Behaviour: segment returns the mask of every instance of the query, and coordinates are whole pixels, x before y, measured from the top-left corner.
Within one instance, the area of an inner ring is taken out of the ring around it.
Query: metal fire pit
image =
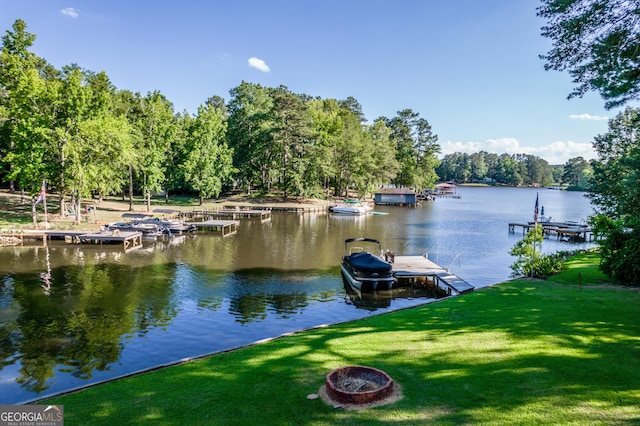
[[[333,400],[345,404],[366,404],[382,400],[390,396],[393,391],[394,385],[394,381],[389,375],[382,371],[371,367],[361,366],[345,366],[334,370],[326,376],[326,389],[327,395]]]

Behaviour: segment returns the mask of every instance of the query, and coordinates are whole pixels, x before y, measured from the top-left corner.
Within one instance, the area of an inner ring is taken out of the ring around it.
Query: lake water
[[[383,213],[357,217],[311,214],[275,213],[269,223],[243,219],[236,235],[227,237],[201,232],[165,242],[147,243],[143,248],[126,253],[113,246],[81,246],[55,242],[46,247],[0,247],[0,404],[20,403],[165,364],[233,348],[302,329],[350,320],[433,301],[433,296],[421,290],[401,289],[358,297],[345,292],[339,266],[346,237],[369,237],[379,239],[385,248],[404,255],[424,254],[475,286],[482,287],[510,278],[513,259],[507,252],[522,236],[521,228],[509,234],[508,223],[532,221],[536,195],[547,216],[559,221],[582,221],[593,212],[588,199],[581,193],[542,189],[485,188],[459,187],[460,199],[440,199],[415,208],[379,206],[374,210]],[[557,242],[553,236],[541,245],[544,252],[591,247],[590,243]]]

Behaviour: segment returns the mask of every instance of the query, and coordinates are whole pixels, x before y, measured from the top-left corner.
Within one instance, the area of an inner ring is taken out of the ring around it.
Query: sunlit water
[[[54,242],[47,247],[0,248],[0,404],[23,402],[154,367],[245,345],[262,339],[320,325],[346,321],[432,301],[434,296],[421,291],[407,289],[371,294],[361,298],[346,293],[339,269],[345,238],[365,236],[381,240],[385,248],[400,254],[424,254],[478,288],[510,278],[513,259],[507,252],[522,236],[521,228],[509,234],[508,223],[532,221],[536,195],[540,196],[540,204],[554,220],[581,221],[593,213],[588,200],[580,193],[543,189],[485,188],[459,188],[462,199],[442,199],[414,208],[379,206],[375,211],[385,213],[359,217],[274,213],[271,222],[243,220],[236,235],[225,238],[204,232],[163,242],[145,244],[143,249],[125,253],[113,246],[80,246]],[[543,243],[543,252],[590,247],[589,243],[571,244],[550,238]]]

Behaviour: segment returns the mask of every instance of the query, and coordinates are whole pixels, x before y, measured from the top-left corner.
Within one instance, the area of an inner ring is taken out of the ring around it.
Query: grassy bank
[[[65,405],[65,424],[143,424],[154,425],[219,424],[327,425],[342,424],[365,425],[388,424],[411,425],[432,422],[443,424],[613,424],[640,423],[640,292],[608,285],[585,271],[594,271],[594,259],[584,255],[569,262],[567,274],[581,273],[582,285],[563,275],[547,281],[517,280],[433,304],[296,334],[269,342],[98,386],[45,401]],[[317,393],[328,372],[343,365],[368,365],[385,371],[401,386],[403,398],[391,404],[357,411],[332,408],[320,399],[308,400],[307,395]]]

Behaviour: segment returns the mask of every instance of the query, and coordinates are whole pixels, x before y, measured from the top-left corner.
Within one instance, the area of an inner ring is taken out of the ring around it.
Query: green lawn
[[[64,404],[66,425],[103,424],[191,425],[195,424],[272,425],[348,425],[481,424],[640,424],[640,291],[611,287],[589,282],[593,274],[584,272],[581,286],[562,275],[547,281],[517,280],[432,304],[288,336],[284,338],[90,388],[43,402]],[[332,408],[320,399],[308,400],[307,395],[317,392],[332,369],[346,365],[366,365],[386,371],[402,388],[403,398],[389,405],[355,411]],[[569,264],[568,275],[592,268],[593,259],[584,254]]]

